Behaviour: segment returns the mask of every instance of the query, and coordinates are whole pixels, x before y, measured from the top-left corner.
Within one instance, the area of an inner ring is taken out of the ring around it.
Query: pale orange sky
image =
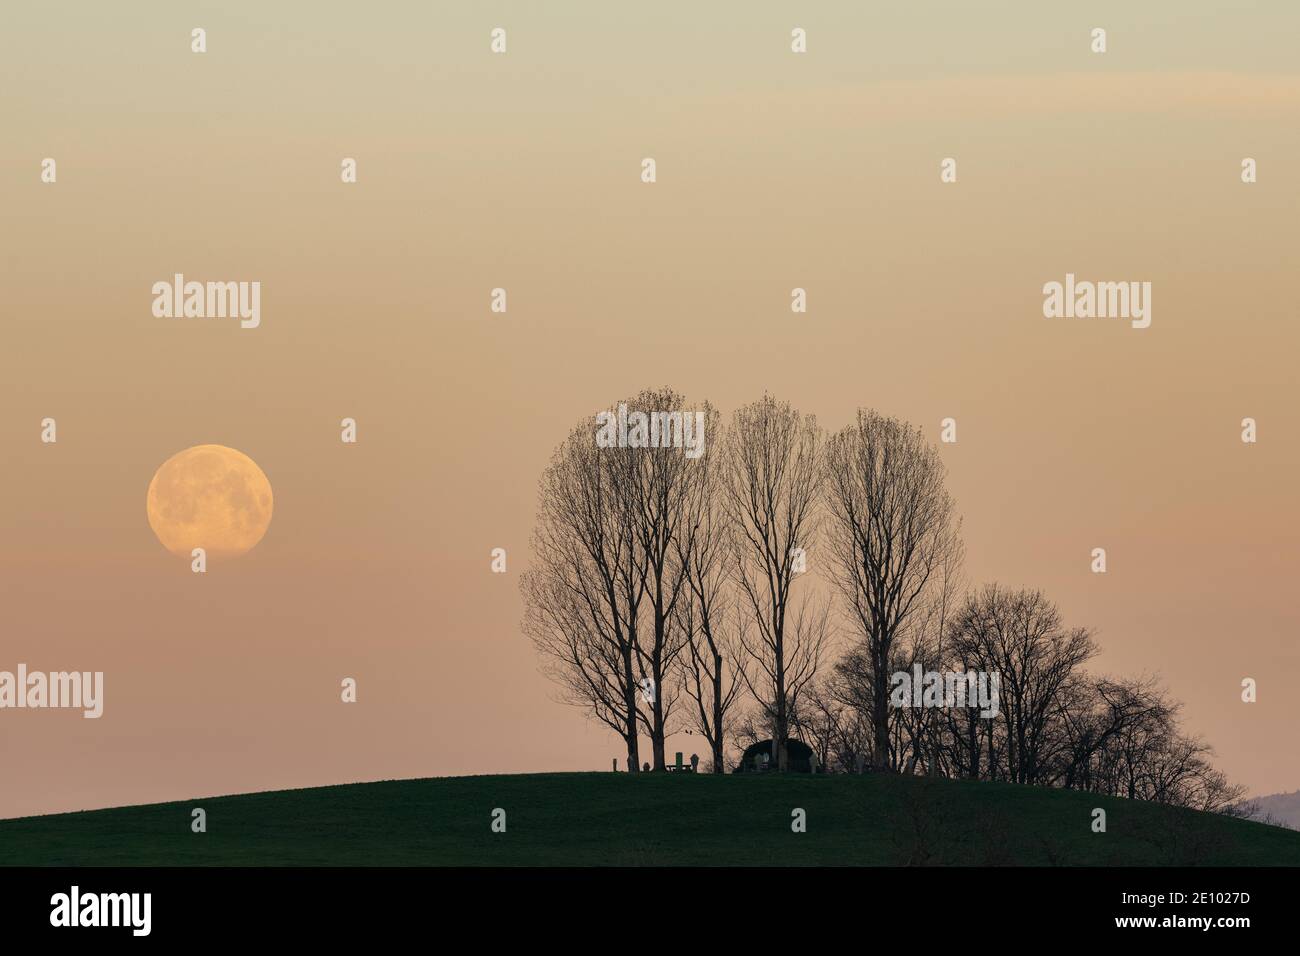
[[[1298,557],[1295,256],[1300,207],[1300,83],[1292,47],[1300,12],[1283,4],[1091,3],[1073,12],[1028,2],[870,11],[845,3],[795,13],[785,4],[439,4],[401,17],[346,4],[149,4],[124,12],[90,3],[6,10],[0,36],[0,187],[7,226],[0,235],[0,446],[7,450],[0,507],[0,668],[104,670],[105,717],[53,711],[0,711],[0,816],[389,777],[607,768],[620,742],[558,703],[519,624],[518,573],[527,567],[538,477],[571,425],[640,388],[666,384],[729,413],[768,390],[837,428],[867,405],[930,429],[955,416],[960,442],[941,448],[964,527],[968,579],[1043,588],[1071,623],[1095,627],[1109,673],[1158,672],[1228,774],[1258,793],[1297,789]],[[252,456],[274,486],[275,519],[253,553],[199,576],[157,544],[144,513],[153,470],[181,448],[225,444]],[[1065,276],[1153,283],[1153,325],[1043,319],[1041,286]],[[150,285],[178,271],[190,278],[262,282],[262,324],[153,318]],[[1108,28],[1109,53],[1088,53],[1091,27]],[[791,27],[808,29],[809,54],[789,53]],[[488,53],[489,30],[509,30],[509,53]],[[1107,547],[1110,573],[1090,574],[1089,551]],[[938,162],[956,156],[959,182],[940,185]],[[489,573],[491,548],[508,549],[509,574]],[[1259,420],[1259,444],[1238,441],[1243,416]],[[209,53],[189,53],[191,27],[207,28]],[[359,183],[339,183],[342,157],[358,159]],[[658,183],[639,183],[641,157],[657,158]],[[792,287],[808,289],[809,313],[790,314]],[[1259,183],[1239,182],[1243,156],[1259,160]],[[495,286],[508,288],[509,313],[487,311]],[[359,443],[339,442],[341,418],[357,418]],[[357,705],[338,702],[344,676],[359,681]],[[1239,702],[1244,676],[1260,681],[1259,703]],[[58,419],[58,444],[38,440],[43,417]],[[58,183],[39,182],[44,157],[57,158]]]

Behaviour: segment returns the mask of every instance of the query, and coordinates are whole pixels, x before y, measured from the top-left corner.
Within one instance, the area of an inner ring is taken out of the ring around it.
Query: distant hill
[[[1249,802],[1258,806],[1258,810],[1251,819],[1271,822],[1286,826],[1300,831],[1300,790],[1289,793],[1281,793],[1253,799]]]
[[[864,776],[616,774],[608,772],[417,779],[254,794],[0,821],[0,863],[11,865],[868,865],[935,864],[980,865],[1300,865],[1300,833],[1249,821],[1070,791],[981,782],[938,780],[881,774]],[[207,813],[207,833],[191,833],[191,810],[199,806]],[[490,827],[494,807],[506,810],[507,831],[493,834]],[[1092,832],[1093,807],[1107,810],[1107,832]],[[790,831],[795,807],[806,811],[807,832]]]

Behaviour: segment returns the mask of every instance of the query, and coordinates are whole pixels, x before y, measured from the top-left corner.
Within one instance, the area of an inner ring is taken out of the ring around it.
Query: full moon
[[[160,466],[150,482],[147,495],[147,515],[151,527],[160,542],[171,553],[189,558],[194,548],[203,548],[209,557],[227,558],[245,554],[262,539],[270,523],[273,506],[272,489],[267,477],[253,460],[237,450],[220,445],[208,444],[191,447],[175,454]]]

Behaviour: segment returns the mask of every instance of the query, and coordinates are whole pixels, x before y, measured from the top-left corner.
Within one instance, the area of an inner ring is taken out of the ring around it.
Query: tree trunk
[[[772,762],[779,772],[785,773],[788,769],[788,717],[783,693],[777,700],[776,713],[773,724],[773,733],[771,749]]]
[[[878,653],[874,662],[872,714],[874,743],[873,750],[873,768],[882,771],[890,769],[889,752],[889,676],[885,671],[884,655]]]
[[[772,747],[773,751],[773,759],[779,772],[784,773],[788,770],[788,716],[785,679],[785,659],[783,635],[779,627],[776,631],[776,709]]]
[[[661,655],[665,646],[667,622],[660,607],[663,598],[661,593],[657,593],[655,597],[654,624],[654,636],[655,642],[651,656],[651,675],[654,681],[654,695],[651,707],[652,715],[651,737],[653,769],[657,771],[666,771],[665,738],[666,734],[663,707],[663,667]]]
[[[624,671],[625,714],[626,726],[624,737],[627,747],[627,753],[630,764],[629,773],[640,773],[639,745],[637,719],[636,684],[633,675],[630,641],[622,650],[622,663]]]
[[[724,762],[724,736],[722,699],[723,685],[723,675],[722,656],[714,649],[713,654],[713,660],[714,664],[712,682],[713,708],[713,734],[711,740],[712,749],[713,773],[720,774],[725,773]]]
[[[665,735],[662,712],[658,694],[657,692],[654,707],[654,727],[652,733],[652,750],[653,770],[662,771],[666,769]]]
[[[974,718],[975,711],[971,710],[967,713],[968,727],[968,746],[970,758],[969,775],[970,779],[979,779],[981,754],[978,736],[978,725]]]
[[[635,725],[635,721],[633,718],[632,727],[629,734],[625,735],[625,740],[627,747],[627,756],[630,773],[640,773],[639,752],[638,739],[636,734]]]

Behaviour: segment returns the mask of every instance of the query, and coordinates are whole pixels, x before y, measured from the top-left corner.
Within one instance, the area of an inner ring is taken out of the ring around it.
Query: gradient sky
[[[527,567],[537,479],[573,423],[644,387],[668,385],[730,411],[770,390],[836,429],[867,405],[938,432],[942,417],[957,418],[959,443],[941,447],[964,526],[968,579],[1044,589],[1070,622],[1097,630],[1102,672],[1158,673],[1228,775],[1258,793],[1298,789],[1298,548],[1295,264],[1300,215],[1299,6],[1185,2],[824,5],[801,12],[784,3],[441,3],[424,5],[167,3],[23,5],[0,12],[0,322],[0,448],[0,668],[104,670],[105,717],[62,711],[0,711],[0,817],[388,777],[607,768],[620,741],[557,702],[520,627],[518,573]],[[251,455],[274,485],[275,515],[266,537],[250,555],[197,576],[158,544],[145,517],[145,494],[156,467],[179,450],[209,442]],[[190,278],[262,282],[262,326],[153,318],[149,286],[178,272]],[[1065,276],[1153,282],[1153,325],[1043,319],[1041,286]],[[940,185],[938,162],[956,156],[960,181]],[[510,31],[506,56],[487,50],[493,26]],[[1108,548],[1109,574],[1089,573],[1090,550]],[[1259,444],[1239,442],[1242,417],[1259,420]],[[1092,27],[1108,29],[1109,53],[1088,52]],[[789,53],[791,27],[808,30],[809,53]],[[358,679],[358,704],[339,703],[340,679]],[[359,183],[339,183],[342,157],[358,159]],[[488,312],[494,286],[508,288],[509,313]],[[509,574],[489,573],[493,547],[508,549]],[[639,183],[641,157],[657,158],[658,183]],[[790,314],[792,287],[808,289],[809,313]],[[340,418],[359,422],[357,445],[339,442]],[[209,53],[189,53],[193,26],[207,29]],[[1239,182],[1244,156],[1259,160],[1259,183]],[[43,417],[58,419],[58,444],[38,441]],[[1259,680],[1259,703],[1239,702],[1244,676]],[[44,157],[58,160],[58,184],[39,182]],[[701,749],[681,735],[667,749]]]

